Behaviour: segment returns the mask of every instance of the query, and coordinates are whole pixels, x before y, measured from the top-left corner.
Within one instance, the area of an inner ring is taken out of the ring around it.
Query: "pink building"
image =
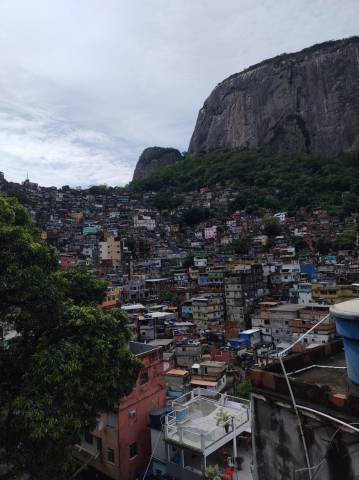
[[[144,367],[139,376],[132,393],[128,396],[121,399],[118,408],[112,413],[102,414],[96,430],[85,434],[80,445],[76,445],[74,449],[74,457],[82,463],[89,462],[92,467],[115,480],[134,480],[138,475],[138,471],[146,467],[150,459],[151,451],[151,439],[149,426],[149,412],[165,406],[166,393],[163,372],[163,359],[162,348],[131,341],[129,347],[132,353],[142,360]]]
[[[213,239],[215,239],[217,235],[217,226],[212,226],[210,227],[206,227],[204,231],[204,235],[206,240]]]
[[[77,260],[75,256],[71,254],[60,254],[59,258],[61,267],[64,268],[72,268],[76,266],[77,264]]]

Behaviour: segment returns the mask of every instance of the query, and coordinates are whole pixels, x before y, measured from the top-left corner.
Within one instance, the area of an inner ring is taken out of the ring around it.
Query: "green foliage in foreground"
[[[251,383],[249,379],[246,379],[239,384],[237,389],[237,393],[240,398],[249,399],[250,399],[251,389]]]
[[[125,317],[119,309],[110,315],[101,315],[96,304],[104,298],[106,286],[82,270],[59,271],[55,252],[39,241],[26,212],[16,201],[0,196],[0,321],[3,326],[16,330],[18,336],[8,341],[7,347],[0,350],[0,464],[7,465],[9,470],[4,478],[19,478],[25,471],[32,479],[41,480],[70,478],[73,467],[71,459],[71,446],[79,442],[83,431],[94,429],[98,412],[112,411],[119,398],[131,392],[140,367],[139,363],[129,352],[127,346],[130,336]]]
[[[354,156],[337,159],[325,159],[318,156],[302,154],[284,155],[275,155],[263,152],[251,151],[236,151],[232,152],[214,153],[198,155],[190,155],[178,163],[163,168],[141,181],[131,183],[134,193],[155,192],[160,198],[165,191],[169,202],[171,195],[178,200],[180,195],[207,186],[231,184],[239,194],[231,206],[232,211],[244,209],[251,213],[264,208],[273,211],[283,209],[295,212],[301,207],[305,207],[309,210],[316,208],[326,208],[331,214],[347,215],[358,210],[359,181],[359,158]]]

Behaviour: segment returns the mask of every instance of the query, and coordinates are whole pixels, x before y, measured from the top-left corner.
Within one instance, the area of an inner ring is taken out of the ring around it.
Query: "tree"
[[[345,233],[338,235],[338,236],[335,242],[335,247],[336,245],[337,250],[349,250],[355,247],[356,243],[356,233],[353,231],[343,232]]]
[[[315,247],[318,252],[322,255],[326,255],[329,253],[333,246],[332,242],[324,237],[320,237],[315,243]]]
[[[238,396],[245,399],[250,399],[251,389],[251,384],[250,380],[246,379],[239,384],[238,389]]]
[[[130,336],[124,314],[118,309],[107,315],[100,314],[97,304],[105,296],[106,284],[98,281],[84,270],[60,271],[56,253],[40,241],[24,208],[13,200],[0,197],[0,318],[5,327],[16,330],[18,335],[7,342],[7,347],[0,350],[0,464],[8,465],[8,478],[15,478],[25,472],[33,479],[41,480],[69,478],[72,470],[71,447],[80,441],[82,433],[95,427],[99,412],[111,411],[121,397],[130,393],[140,368],[139,362],[130,353],[127,346]]]
[[[249,249],[250,245],[249,239],[246,237],[240,237],[242,238],[235,239],[233,240],[232,245],[233,251],[237,254],[248,254]]]
[[[193,266],[194,259],[194,255],[187,255],[182,262],[182,267],[186,269],[188,269]]]
[[[106,185],[96,185],[89,187],[89,189],[88,190],[90,194],[97,195],[104,195],[108,193],[111,187],[109,187]]]
[[[180,305],[181,302],[179,297],[168,289],[164,289],[160,291],[159,296],[159,300],[161,301],[170,303],[174,305]]]
[[[292,238],[292,243],[296,250],[296,252],[298,252],[303,251],[308,249],[308,245],[304,238],[300,236],[295,236],[293,237]]]
[[[209,209],[205,208],[198,208],[194,207],[184,212],[183,216],[183,220],[188,226],[193,227],[198,224],[204,221],[209,219],[211,215]]]
[[[265,216],[263,219],[262,224],[263,230],[265,234],[271,237],[272,236],[276,236],[280,235],[282,229],[279,221],[277,218],[269,216]]]

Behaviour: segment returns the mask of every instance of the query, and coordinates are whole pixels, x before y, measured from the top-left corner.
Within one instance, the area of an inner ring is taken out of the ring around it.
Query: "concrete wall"
[[[253,394],[252,417],[253,450],[255,470],[254,480],[309,480],[308,472],[298,470],[307,467],[302,443],[299,435],[297,418],[293,410],[275,402],[267,398],[267,401]],[[311,466],[321,465],[311,471],[315,476],[315,480],[355,480],[359,478],[359,435],[338,430],[338,425],[327,421],[323,422],[322,418],[318,416],[314,417],[303,416],[304,430],[309,452]]]

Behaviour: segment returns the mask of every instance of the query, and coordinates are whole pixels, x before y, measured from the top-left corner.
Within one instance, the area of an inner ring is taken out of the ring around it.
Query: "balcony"
[[[165,418],[165,437],[166,441],[201,453],[206,457],[245,431],[250,432],[250,409],[248,401],[227,395],[209,391],[201,388],[197,388],[172,402],[173,410]],[[222,413],[229,419],[219,424],[218,415]]]

